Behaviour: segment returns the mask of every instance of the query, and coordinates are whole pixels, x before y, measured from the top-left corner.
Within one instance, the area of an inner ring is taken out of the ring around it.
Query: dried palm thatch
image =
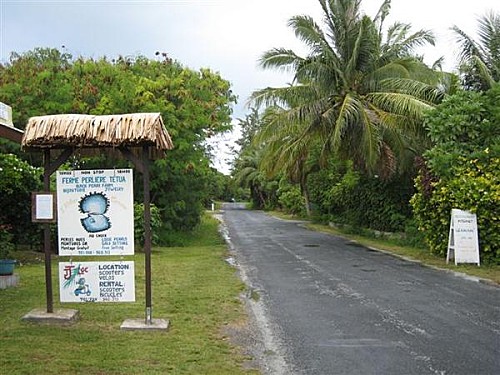
[[[21,145],[25,149],[39,149],[72,147],[76,149],[97,148],[105,147],[110,148],[125,147],[154,146],[157,154],[173,148],[173,144],[159,113],[135,113],[133,114],[109,115],[98,116],[74,114],[40,116],[30,118],[26,127]]]

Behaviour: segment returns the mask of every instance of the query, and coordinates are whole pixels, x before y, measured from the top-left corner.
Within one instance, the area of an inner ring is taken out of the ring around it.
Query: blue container
[[[7,259],[2,259],[4,260],[0,260],[0,275],[4,276],[7,275],[11,275],[13,274],[16,261],[15,260]]]

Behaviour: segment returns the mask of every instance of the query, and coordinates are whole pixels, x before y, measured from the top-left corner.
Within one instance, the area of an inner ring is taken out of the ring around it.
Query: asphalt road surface
[[[224,208],[223,218],[233,254],[248,285],[261,297],[255,304],[261,333],[267,346],[268,360],[274,363],[265,365],[268,374],[459,374],[500,374],[500,288],[444,271],[430,268],[357,245],[344,239],[307,230],[297,222],[279,220],[261,212],[243,210],[239,204],[226,204]]]

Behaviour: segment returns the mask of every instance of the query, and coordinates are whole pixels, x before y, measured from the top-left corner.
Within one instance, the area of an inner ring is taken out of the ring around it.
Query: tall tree
[[[478,38],[475,40],[456,25],[452,27],[457,39],[457,41],[461,49],[459,55],[459,69],[462,74],[463,84],[466,89],[484,91],[492,87],[495,82],[500,82],[500,15],[492,12],[486,14],[478,19]]]
[[[14,124],[23,129],[30,116],[64,113],[83,113],[99,115],[118,113],[149,112],[160,112],[166,126],[174,141],[175,149],[169,152],[168,157],[157,161],[152,165],[151,178],[152,202],[160,208],[163,221],[171,229],[189,229],[198,223],[207,194],[207,180],[210,175],[210,155],[206,140],[210,136],[231,129],[231,105],[235,100],[228,81],[209,69],[192,70],[169,58],[154,60],[141,56],[130,58],[119,57],[111,61],[105,58],[96,59],[76,58],[54,49],[38,48],[23,54],[13,53],[9,62],[0,66],[0,100],[14,107]],[[85,160],[85,164],[78,162],[82,169],[90,166],[113,167],[116,162],[102,159],[98,163]],[[142,189],[142,184],[136,184],[134,191],[139,195]]]
[[[250,195],[254,208],[264,208],[272,206],[274,203],[278,182],[267,178],[261,169],[260,166],[262,155],[262,149],[255,147],[248,147],[243,151],[235,163],[234,174],[235,182],[240,186],[250,188]]]
[[[311,217],[311,209],[309,192],[307,182],[309,174],[316,170],[318,166],[318,152],[319,145],[316,138],[308,134],[303,134],[300,122],[293,121],[289,121],[285,124],[280,123],[284,109],[274,105],[266,110],[262,120],[262,126],[255,139],[256,142],[262,146],[262,152],[261,161],[259,166],[266,174],[269,179],[280,174],[284,175],[290,182],[298,184],[304,201],[306,215]]]
[[[325,21],[322,26],[318,25],[311,16],[304,15],[292,17],[288,23],[296,35],[309,49],[309,54],[304,57],[289,49],[275,48],[264,53],[260,61],[263,68],[273,68],[292,72],[295,76],[291,85],[277,88],[266,88],[253,93],[252,99],[257,105],[280,106],[284,109],[265,132],[285,135],[295,131],[295,138],[320,144],[321,159],[326,160],[333,152],[340,158],[353,160],[357,168],[366,172],[389,175],[395,171],[400,161],[416,144],[410,142],[416,136],[423,133],[421,127],[422,116],[443,94],[436,86],[438,76],[415,55],[415,48],[435,41],[432,33],[424,30],[411,33],[409,25],[398,23],[389,28],[386,39],[382,36],[383,22],[390,8],[390,0],[384,1],[374,20],[360,12],[361,0],[319,0]]]

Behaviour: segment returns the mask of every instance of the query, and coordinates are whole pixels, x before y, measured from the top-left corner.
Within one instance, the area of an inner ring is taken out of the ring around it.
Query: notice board
[[[59,268],[60,302],[131,302],[135,301],[134,261],[106,261],[104,262],[59,262]]]
[[[474,263],[480,265],[479,243],[478,238],[477,218],[475,213],[458,209],[452,209],[451,215],[449,236],[447,258],[447,263],[453,257],[455,261],[455,264],[464,263]]]
[[[127,255],[134,255],[134,217],[133,194],[133,178],[131,169],[114,169],[110,170],[89,170],[57,171],[57,202],[59,255],[64,256]]]

